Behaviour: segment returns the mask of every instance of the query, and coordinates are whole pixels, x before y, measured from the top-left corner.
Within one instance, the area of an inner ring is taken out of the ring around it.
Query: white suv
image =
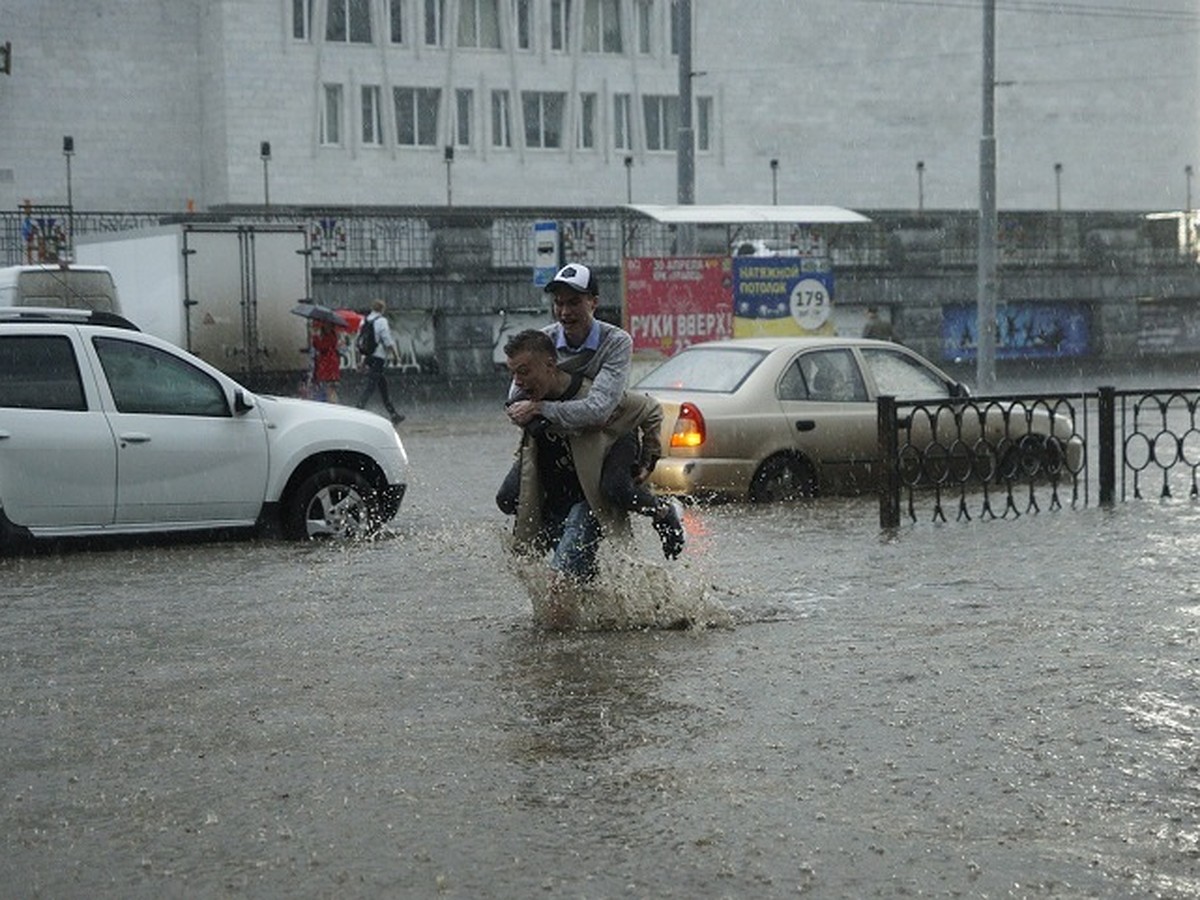
[[[254,394],[197,358],[111,314],[90,310],[0,309],[0,547],[21,538],[130,534],[259,526],[277,522],[288,537],[353,536],[372,530],[396,514],[406,489],[407,455],[392,425],[378,415],[343,406]]]

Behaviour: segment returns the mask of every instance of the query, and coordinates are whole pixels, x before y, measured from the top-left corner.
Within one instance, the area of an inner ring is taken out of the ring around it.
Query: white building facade
[[[679,73],[673,1],[662,0],[0,0],[0,44],[11,44],[10,73],[0,75],[0,208],[71,202],[76,209],[178,211],[259,205],[340,207],[610,205],[675,201]],[[972,208],[977,204],[982,4],[909,4],[893,0],[692,0],[696,202],[823,203],[867,209]],[[1132,0],[1119,4],[1000,3],[997,24],[997,121],[1000,206],[1027,209],[1179,209],[1191,200],[1190,165],[1200,161],[1200,12],[1192,0]]]

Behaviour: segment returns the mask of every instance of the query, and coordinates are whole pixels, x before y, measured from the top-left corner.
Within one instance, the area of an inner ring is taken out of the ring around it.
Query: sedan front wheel
[[[306,478],[293,493],[284,507],[283,528],[286,535],[291,539],[320,538],[345,539],[366,536],[375,530],[374,488],[362,475],[348,468],[336,466],[321,469]]]

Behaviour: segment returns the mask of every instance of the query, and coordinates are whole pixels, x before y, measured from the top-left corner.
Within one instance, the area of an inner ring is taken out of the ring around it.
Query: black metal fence
[[[1036,394],[906,401],[881,396],[877,403],[880,468],[879,496],[881,528],[895,528],[905,518],[914,523],[924,516],[935,522],[1005,517],[1090,504],[1093,494],[1101,506],[1132,498],[1186,496],[1200,498],[1200,387],[1126,390],[1104,387],[1076,394]]]

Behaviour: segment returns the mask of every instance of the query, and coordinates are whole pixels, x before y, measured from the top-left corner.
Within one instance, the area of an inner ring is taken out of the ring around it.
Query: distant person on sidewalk
[[[358,409],[364,408],[374,392],[378,390],[382,401],[394,425],[398,425],[406,417],[397,411],[391,400],[384,370],[387,361],[398,362],[398,353],[388,320],[385,315],[386,305],[382,299],[374,299],[371,304],[371,311],[361,325],[359,347],[364,356],[360,360],[360,368],[365,367],[366,381],[357,404]]]
[[[313,322],[310,344],[313,356],[313,372],[312,377],[315,399],[337,404],[339,400],[337,389],[341,372],[340,337],[332,324],[327,322]]]

